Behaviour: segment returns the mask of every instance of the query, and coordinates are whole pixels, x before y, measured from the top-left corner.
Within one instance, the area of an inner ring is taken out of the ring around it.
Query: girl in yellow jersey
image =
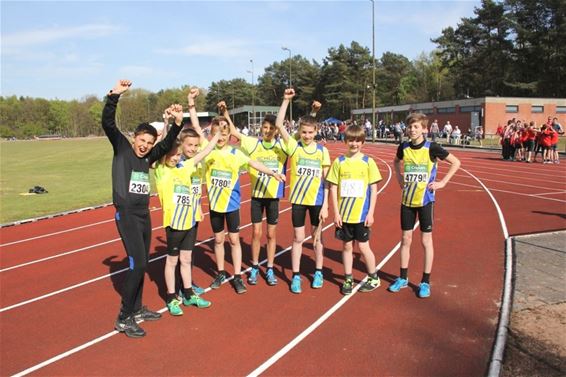
[[[251,219],[253,226],[253,231],[251,243],[252,249],[252,266],[248,279],[248,284],[256,285],[259,273],[259,259],[262,231],[262,222],[264,211],[267,219],[267,267],[265,278],[268,285],[273,286],[278,282],[273,269],[276,249],[276,230],[279,214],[279,203],[284,194],[285,182],[275,180],[261,172],[254,169],[249,169],[252,190],[251,207]],[[218,103],[219,111],[230,123],[231,134],[239,140],[241,150],[251,158],[260,162],[276,173],[286,174],[287,157],[287,148],[280,138],[277,138],[276,117],[270,114],[265,116],[261,128],[261,139],[241,134],[231,121],[225,102]]]
[[[347,153],[338,157],[332,164],[327,179],[330,185],[330,193],[333,205],[336,229],[336,237],[343,242],[343,261],[345,273],[345,279],[341,289],[342,294],[347,295],[353,292],[353,278],[352,274],[353,260],[353,241],[356,241],[365,261],[369,277],[364,281],[359,290],[361,292],[369,292],[379,287],[380,281],[376,271],[375,257],[369,245],[370,229],[374,221],[373,213],[375,209],[377,193],[377,184],[382,178],[374,160],[361,152],[366,136],[365,131],[361,126],[351,125],[345,130],[345,142],[348,147]]]
[[[192,128],[182,131],[176,145],[155,168],[156,183],[163,210],[163,226],[166,231],[168,255],[166,259],[164,275],[167,288],[166,300],[168,309],[171,315],[177,316],[182,315],[183,311],[180,306],[181,300],[176,296],[175,271],[179,260],[183,287],[183,302],[185,306],[193,305],[199,308],[209,307],[212,303],[201,298],[192,288],[192,276],[191,272],[192,252],[196,239],[198,227],[198,222],[202,220],[201,201],[201,183],[203,179],[203,169],[200,163],[213,149],[220,135],[215,135],[209,144],[199,153],[191,146],[198,143],[200,137]],[[183,151],[187,159],[180,161]]]
[[[247,291],[246,287],[241,277],[241,268],[242,256],[239,233],[240,219],[240,170],[250,167],[278,181],[285,181],[285,176],[279,173],[274,172],[263,164],[246,156],[242,151],[228,144],[230,136],[230,128],[226,118],[220,116],[213,119],[211,126],[212,133],[220,133],[216,147],[205,159],[205,173],[210,211],[210,219],[215,238],[214,248],[218,273],[211,284],[210,288],[217,289],[229,278],[224,266],[225,251],[224,247],[225,235],[224,231],[226,223],[234,268],[234,274],[233,285],[236,292],[241,295]],[[191,118],[194,128],[199,130],[198,121]],[[189,107],[194,109],[194,104],[189,103]]]
[[[292,219],[294,230],[294,238],[292,248],[292,259],[293,277],[291,283],[291,291],[296,294],[301,293],[300,261],[302,253],[302,246],[305,236],[305,217],[308,210],[313,233],[316,269],[312,283],[312,288],[321,288],[323,284],[323,246],[319,231],[322,224],[328,216],[328,189],[325,185],[325,180],[330,164],[330,157],[327,149],[316,143],[314,139],[317,133],[317,120],[312,116],[303,117],[300,122],[299,131],[300,138],[298,141],[290,137],[283,124],[286,111],[289,103],[295,94],[293,89],[287,89],[277,117],[276,124],[282,137],[287,144],[287,149],[290,160],[290,191],[289,200],[292,204]]]
[[[413,230],[417,216],[420,222],[421,240],[425,252],[424,271],[418,293],[419,298],[425,298],[430,296],[430,275],[432,268],[434,252],[432,236],[433,214],[433,206],[435,199],[435,191],[444,187],[460,167],[460,161],[436,143],[427,141],[422,134],[427,130],[428,118],[423,113],[412,113],[406,118],[407,131],[410,141],[401,143],[398,148],[394,164],[397,179],[402,189],[401,219],[402,237],[400,254],[401,260],[400,277],[393,282],[388,289],[392,293],[408,286],[408,267]],[[452,164],[446,174],[441,181],[436,181],[438,159],[444,160]]]

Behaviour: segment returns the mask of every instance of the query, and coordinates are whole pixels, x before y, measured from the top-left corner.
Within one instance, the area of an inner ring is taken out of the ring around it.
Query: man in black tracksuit
[[[114,328],[130,337],[142,337],[146,332],[136,323],[136,319],[155,320],[160,318],[161,314],[148,310],[142,303],[142,297],[144,277],[148,262],[151,237],[151,223],[149,209],[149,196],[150,192],[149,169],[151,164],[169,152],[181,128],[182,116],[182,106],[172,105],[170,114],[175,116],[175,124],[162,142],[154,144],[158,134],[155,128],[146,123],[140,124],[135,130],[133,144],[117,128],[115,121],[115,114],[120,95],[129,89],[132,82],[120,79],[108,95],[102,115],[102,126],[113,147],[114,154],[112,168],[113,203],[116,209],[115,221],[129,260],[129,267],[123,287],[121,309]]]

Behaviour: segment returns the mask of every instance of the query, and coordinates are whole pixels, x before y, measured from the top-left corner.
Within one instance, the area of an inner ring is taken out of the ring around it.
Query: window
[[[556,113],[558,113],[562,114],[566,113],[566,106],[557,106],[556,109]]]
[[[532,105],[531,108],[531,112],[534,113],[543,113],[544,111],[544,106],[538,105]]]
[[[481,110],[481,106],[464,106],[460,107],[460,113],[475,112],[480,112]]]
[[[446,107],[444,108],[437,108],[437,112],[440,113],[454,113],[455,111],[455,107]]]
[[[518,113],[518,105],[506,105],[506,113]]]
[[[432,114],[434,112],[432,108],[428,108],[424,109],[419,109],[415,111],[420,112],[424,114]]]

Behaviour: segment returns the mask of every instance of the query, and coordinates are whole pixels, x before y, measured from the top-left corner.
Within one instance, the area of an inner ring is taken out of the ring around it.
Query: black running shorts
[[[224,225],[225,220],[229,233],[238,233],[240,224],[240,213],[239,209],[234,211],[226,213],[215,212],[211,210],[209,215],[212,228],[213,232],[216,233],[223,232],[225,228]]]
[[[264,210],[265,209],[266,216],[267,220],[267,224],[271,225],[275,225],[278,223],[279,209],[279,199],[261,198],[251,198],[251,219],[252,223],[261,223],[262,221]]]
[[[179,256],[181,250],[191,251],[194,247],[196,240],[198,228],[198,221],[192,228],[188,230],[175,230],[170,227],[166,227],[166,231],[167,245],[168,255],[173,256]]]
[[[422,232],[432,232],[433,218],[433,202],[429,202],[426,206],[422,207],[410,207],[401,205],[401,227],[403,231],[407,231],[412,230],[416,222],[417,215],[420,222],[420,228]]]
[[[310,222],[312,226],[319,226],[319,217],[322,206],[318,205],[313,206],[293,204],[292,207],[292,223],[295,228],[301,227],[305,226],[306,213],[308,210],[309,214]]]
[[[335,233],[335,237],[340,240],[345,242],[349,242],[354,240],[360,242],[365,242],[369,241],[370,235],[370,229],[363,224],[365,223],[358,223],[354,224],[348,223],[343,223],[341,228],[336,228]]]

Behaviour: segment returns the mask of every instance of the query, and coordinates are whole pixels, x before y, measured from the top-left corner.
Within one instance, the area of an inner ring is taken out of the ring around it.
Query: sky
[[[206,88],[214,81],[243,78],[250,82],[263,73],[265,68],[274,62],[286,59],[290,54],[281,47],[288,47],[291,52],[321,63],[330,47],[349,46],[352,40],[372,50],[372,4],[370,0],[330,1],[28,1],[1,1],[1,85],[0,94],[68,100],[82,98],[87,95],[103,96],[118,79],[131,79],[134,87],[153,91],[190,85]],[[456,27],[462,17],[472,17],[474,8],[480,6],[480,0],[428,1],[385,1],[375,0],[375,54],[377,59],[386,51],[404,55],[411,60],[436,48],[430,39],[439,36],[443,28],[450,26]]]

